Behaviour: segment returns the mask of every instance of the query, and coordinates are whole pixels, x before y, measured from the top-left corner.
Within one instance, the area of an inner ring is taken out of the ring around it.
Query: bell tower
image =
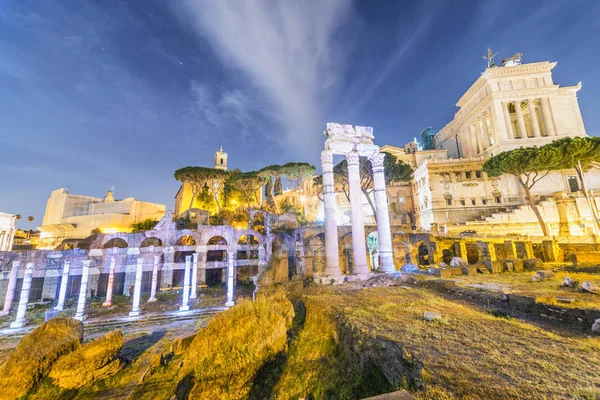
[[[220,146],[218,151],[215,153],[214,158],[214,168],[216,169],[227,170],[227,158],[228,156],[226,152],[224,152],[222,146]]]

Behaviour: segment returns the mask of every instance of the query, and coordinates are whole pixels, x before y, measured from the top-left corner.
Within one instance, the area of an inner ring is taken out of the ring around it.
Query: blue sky
[[[172,206],[178,186],[171,173],[185,165],[212,165],[212,157],[220,142],[228,153],[230,167],[249,171],[270,164],[297,160],[318,164],[325,122],[331,121],[373,126],[377,143],[402,146],[429,125],[439,129],[453,118],[457,100],[486,67],[482,56],[489,45],[500,59],[522,51],[525,62],[559,61],[554,71],[554,82],[566,86],[584,82],[578,97],[588,133],[595,136],[600,128],[600,86],[598,33],[600,29],[600,2],[596,0],[493,1],[275,0],[253,1],[155,0],[0,0],[0,183],[0,211],[34,216],[40,224],[50,190],[69,185],[72,193],[101,196],[114,185],[116,198],[133,197]]]

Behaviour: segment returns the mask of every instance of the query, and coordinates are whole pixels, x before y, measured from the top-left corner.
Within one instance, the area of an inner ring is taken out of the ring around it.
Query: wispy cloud
[[[314,151],[322,145],[321,134],[328,102],[335,101],[330,92],[343,73],[345,51],[333,38],[351,9],[349,0],[307,1],[199,1],[185,0],[184,13],[197,31],[209,40],[216,52],[227,65],[246,74],[252,81],[268,98],[271,110],[262,110],[266,114],[275,117],[281,127],[281,134],[273,132],[273,138],[283,137],[288,146],[304,156],[314,156]],[[231,93],[223,100],[233,106],[241,106],[239,94]]]

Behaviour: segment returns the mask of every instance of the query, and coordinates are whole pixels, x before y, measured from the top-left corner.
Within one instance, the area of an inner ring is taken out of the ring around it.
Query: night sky
[[[173,170],[188,165],[211,165],[220,141],[229,156],[229,167],[251,170],[270,164],[304,160],[318,165],[325,122],[331,121],[373,126],[377,144],[404,145],[429,125],[438,130],[453,118],[459,98],[485,68],[484,54],[488,46],[498,53],[497,60],[522,51],[524,62],[559,61],[554,71],[555,83],[567,86],[583,82],[579,98],[587,133],[595,136],[600,128],[600,34],[600,0],[492,1],[365,1],[157,0],[0,0],[0,211],[34,216],[40,225],[50,191],[69,185],[72,193],[101,197],[114,185],[116,198],[132,197],[173,207],[178,184],[173,177]]]

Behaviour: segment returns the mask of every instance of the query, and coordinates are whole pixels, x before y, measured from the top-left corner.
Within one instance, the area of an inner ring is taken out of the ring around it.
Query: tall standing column
[[[207,256],[207,252],[205,246],[204,246],[201,253],[202,257],[201,256],[202,264],[200,268],[200,281],[202,285],[206,285],[206,270]],[[259,249],[259,253],[261,250],[263,249]]]
[[[541,136],[539,126],[537,115],[535,110],[535,106],[534,99],[529,99],[528,102],[528,108],[533,135],[535,137],[539,137]]]
[[[63,270],[60,287],[59,292],[59,296],[57,304],[54,308],[54,310],[59,311],[63,310],[64,306],[65,296],[66,298],[66,292],[68,281],[70,266],[70,261],[64,261]]]
[[[129,314],[129,317],[136,317],[140,315],[140,306],[141,290],[143,271],[143,258],[138,256],[137,260],[135,280],[133,298],[132,309]]]
[[[32,282],[32,278],[34,263],[27,263],[21,291],[20,298],[15,321],[11,323],[10,328],[21,328],[25,325],[26,321],[26,313],[30,292]]]
[[[230,307],[234,305],[233,294],[234,296],[234,272],[235,252],[228,252],[228,266],[227,289],[227,296],[226,307]]]
[[[196,299],[197,297],[197,286],[198,264],[198,255],[196,251],[193,255],[192,271],[191,280],[191,290],[190,299]]]
[[[333,164],[333,156],[331,151],[325,150],[321,154],[321,162],[323,177],[324,211],[325,227],[326,263],[325,275],[335,277],[339,277],[341,273],[339,265],[339,260],[338,237],[334,183]]]
[[[393,259],[392,246],[392,241],[386,190],[384,170],[384,165],[385,153],[375,153],[368,156],[372,166],[373,175],[374,193],[376,209],[377,228],[378,238],[380,268],[387,273],[392,273],[396,272]]]
[[[102,305],[106,307],[108,307],[112,306],[112,299],[114,283],[114,279],[115,271],[116,261],[114,257],[111,257],[109,273],[108,281],[107,283],[106,298],[103,304]]]
[[[0,251],[7,251],[4,246],[5,246],[5,239],[7,235],[5,231],[0,231]]]
[[[484,144],[483,146],[482,136],[480,130],[474,125],[476,124],[471,124],[472,131],[477,141],[478,153],[479,155],[484,149]]]
[[[12,308],[12,304],[14,300],[15,289],[18,276],[18,270],[20,265],[20,261],[12,261],[12,265],[11,270],[9,275],[9,279],[7,287],[3,309],[0,313],[0,316],[8,315]]]
[[[510,116],[508,109],[507,103],[502,102],[501,105],[503,110],[503,114],[505,122],[508,135],[508,138],[512,140],[515,137],[513,132],[511,119]]]
[[[89,276],[89,269],[91,264],[91,260],[84,260],[83,262],[80,289],[76,313],[74,319],[82,321],[86,318],[85,309]]]
[[[358,152],[354,151],[346,155],[348,170],[349,196],[351,210],[353,261],[354,274],[368,274],[369,270],[367,262],[366,249],[366,243],[364,229],[362,202],[362,193],[360,183],[360,179],[359,162],[360,158]]]
[[[542,112],[544,124],[546,131],[547,136],[556,136],[558,135],[555,129],[551,110],[549,100],[548,98],[542,98],[541,100]]]
[[[519,134],[520,138],[526,139],[528,136],[525,122],[521,106],[521,101],[516,101],[515,104],[515,109],[517,116],[517,121],[519,130]]]
[[[483,138],[484,148],[488,148],[491,144],[490,135],[485,114],[482,114],[480,121],[482,132]]]
[[[185,266],[184,275],[183,292],[182,303],[179,309],[181,311],[187,311],[190,309],[189,304],[190,279],[190,267],[192,256],[188,255],[185,258]]]
[[[471,140],[472,146],[472,151],[471,155],[472,157],[477,155],[480,151],[479,149],[479,145],[473,124],[469,123],[468,126],[468,130],[469,136]]]
[[[161,256],[159,255],[154,255],[152,276],[150,297],[147,302],[155,302],[157,301],[156,297],[158,282],[158,265],[160,261]]]

